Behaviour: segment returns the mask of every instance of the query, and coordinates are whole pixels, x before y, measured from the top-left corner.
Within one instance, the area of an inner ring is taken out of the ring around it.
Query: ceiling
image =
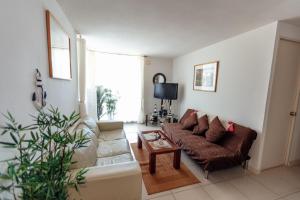
[[[300,16],[300,0],[57,0],[63,9],[73,25],[75,29],[87,39],[87,48],[105,52],[118,53],[164,57],[175,57],[212,44],[277,20],[282,20],[290,18],[296,18]],[[291,22],[296,24],[300,22],[296,20],[298,22]]]

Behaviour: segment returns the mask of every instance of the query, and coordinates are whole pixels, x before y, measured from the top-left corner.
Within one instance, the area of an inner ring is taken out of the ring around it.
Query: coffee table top
[[[179,147],[168,138],[166,134],[164,134],[164,132],[160,130],[153,130],[149,131],[143,131],[139,133],[139,137],[142,141],[146,148],[150,153],[162,154],[163,153],[170,153],[175,151],[179,149]]]

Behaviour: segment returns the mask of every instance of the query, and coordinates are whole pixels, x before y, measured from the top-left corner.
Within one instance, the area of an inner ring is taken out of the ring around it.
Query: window
[[[87,51],[87,74],[86,78],[87,82],[87,113],[95,118],[97,115],[96,104],[96,86],[102,86],[105,88],[111,89],[113,94],[117,95],[118,99],[116,107],[116,111],[114,119],[129,122],[138,122],[142,121],[143,111],[143,71],[144,61],[143,57],[137,56],[115,55],[116,54],[101,53],[93,51]],[[108,119],[107,115],[100,119]]]

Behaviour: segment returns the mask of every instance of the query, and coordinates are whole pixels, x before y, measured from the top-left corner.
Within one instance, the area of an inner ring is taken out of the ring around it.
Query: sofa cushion
[[[97,161],[96,165],[99,166],[103,166],[117,164],[127,162],[133,161],[133,155],[132,157],[131,153],[127,153],[123,154],[109,157],[98,158]]]
[[[196,123],[198,123],[197,116],[196,112],[191,112],[183,121],[183,123],[182,121],[183,129],[189,130],[193,130],[194,126],[198,124]]]
[[[97,148],[98,146],[98,141],[97,137],[94,133],[89,127],[84,124],[82,124],[82,123],[78,125],[75,130],[78,136],[81,132],[85,135],[96,145]]]
[[[240,156],[244,159],[246,159],[246,158],[254,140],[256,139],[257,135],[257,133],[253,130],[249,128],[242,126],[238,124],[235,124],[235,126],[234,133],[227,134],[220,140],[219,145],[220,145],[229,150],[233,152],[238,156]]]
[[[235,165],[239,162],[238,161],[235,157],[234,153],[227,149],[221,146],[207,141],[204,137],[189,134],[182,138],[181,139],[182,144],[181,146],[184,151],[192,158],[195,160],[202,166],[207,170],[213,170],[218,169],[225,168],[227,167],[222,165],[225,163],[230,167]]]
[[[76,130],[76,129],[82,122],[80,118],[79,120],[77,120],[71,127],[70,126],[68,130],[70,134],[73,134]]]
[[[188,135],[192,135],[192,132],[188,130],[177,130],[179,131],[172,132],[172,135],[170,139],[179,146],[181,147],[182,143],[183,145],[182,139],[188,136]]]
[[[162,127],[162,130],[163,128],[165,134],[167,134],[167,136],[171,137],[171,133],[175,131],[181,130],[183,129],[183,125],[180,123],[164,123]]]
[[[204,115],[198,119],[198,124],[194,127],[193,132],[193,134],[197,135],[201,135],[205,134],[205,132],[209,129],[208,118],[206,114]]]
[[[97,138],[98,137],[100,136],[100,131],[96,122],[92,117],[86,117],[81,119],[81,123],[85,124],[85,125],[93,131]]]
[[[81,133],[84,135],[90,140],[87,144],[84,145],[86,146],[75,150],[74,154],[71,161],[75,162],[71,167],[72,169],[83,168],[93,166],[96,164],[97,156],[98,140],[96,136],[92,130],[84,124],[80,123],[70,134],[74,135],[76,132],[77,138]]]
[[[126,138],[125,133],[123,129],[115,129],[117,130],[107,131],[102,131],[99,137],[99,141],[108,141],[113,140],[124,139]]]
[[[207,130],[205,134],[206,138],[207,141],[210,142],[215,143],[219,141],[224,135],[225,133],[226,135],[226,130],[223,126],[218,117],[215,117],[209,125],[209,129]]]
[[[99,144],[97,152],[97,156],[98,158],[114,156],[126,153],[130,153],[130,148],[127,139],[120,139],[118,140],[113,140],[109,141],[99,142]]]
[[[86,144],[86,147],[83,147],[75,150],[75,151],[72,158],[72,162],[75,162],[71,165],[71,169],[85,168],[88,167],[95,166],[97,158],[97,149],[96,145],[92,142],[90,142]]]
[[[180,138],[185,134],[191,134],[191,131],[183,129],[183,125],[179,123],[165,123],[162,127],[163,130],[166,135],[175,143],[179,145],[180,145]]]
[[[186,111],[179,121],[179,123],[183,124],[183,122],[184,122],[186,118],[188,118],[191,113],[195,112],[195,110],[193,109],[187,109]]]

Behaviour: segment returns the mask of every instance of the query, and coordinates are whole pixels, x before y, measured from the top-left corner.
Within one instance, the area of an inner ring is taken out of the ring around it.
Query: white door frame
[[[294,107],[294,111],[292,112],[296,112],[296,116],[293,116],[291,120],[290,131],[288,133],[288,141],[286,149],[285,161],[285,165],[288,166],[292,165],[291,164],[290,161],[290,157],[292,145],[292,141],[294,134],[296,118],[297,118],[299,113],[297,113],[299,105],[299,101],[300,95],[299,86],[297,89],[297,95],[295,101],[296,101]]]
[[[291,165],[290,160],[291,149],[292,145],[292,141],[294,132],[295,124],[296,119],[299,113],[297,113],[298,108],[300,105],[299,106],[300,92],[300,88],[298,84],[295,89],[297,90],[295,101],[293,108],[293,111],[290,112],[296,112],[296,116],[293,116],[291,120],[290,130],[288,132],[288,142],[286,146],[285,153],[285,163],[283,163],[287,166],[289,166]],[[280,37],[279,42],[282,40],[285,40],[290,42],[294,42],[300,44],[300,41],[299,41],[292,39],[288,38]],[[298,81],[300,82],[300,77],[298,77]]]

